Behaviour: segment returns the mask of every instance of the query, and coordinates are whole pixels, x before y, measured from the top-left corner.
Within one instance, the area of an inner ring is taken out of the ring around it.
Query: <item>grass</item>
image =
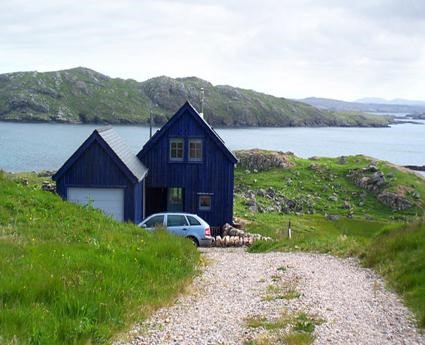
[[[315,327],[323,322],[322,320],[314,316],[309,315],[304,312],[299,312],[291,314],[283,312],[281,316],[278,318],[270,320],[261,316],[255,316],[244,319],[248,328],[261,328],[266,331],[255,338],[248,341],[244,344],[261,345],[278,344],[301,345],[309,345],[315,340],[314,333]]]
[[[296,290],[295,284],[292,282],[282,282],[277,285],[269,285],[266,290],[266,294],[263,298],[263,300],[268,301],[270,301],[278,299],[283,299],[288,300],[295,299],[300,297],[300,293]]]
[[[407,225],[398,230],[389,232],[384,232],[377,237],[368,249],[364,251],[362,258],[365,265],[373,268],[383,276],[384,276],[389,285],[403,297],[408,307],[415,312],[419,326],[425,329],[425,222],[419,222],[419,223]]]
[[[117,332],[123,331],[135,321],[144,318],[157,308],[172,301],[196,272],[195,267],[200,255],[187,240],[174,237],[163,231],[149,233],[131,224],[117,223],[96,210],[67,203],[51,193],[40,191],[36,184],[23,185],[0,172],[0,343],[59,344],[107,344]]]

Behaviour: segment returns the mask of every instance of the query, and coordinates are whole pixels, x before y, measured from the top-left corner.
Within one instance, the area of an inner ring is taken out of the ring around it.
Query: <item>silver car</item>
[[[191,239],[196,246],[210,246],[213,241],[213,237],[211,237],[211,232],[209,224],[195,214],[181,213],[158,213],[150,216],[137,226],[152,230],[157,226],[163,226],[171,233]]]

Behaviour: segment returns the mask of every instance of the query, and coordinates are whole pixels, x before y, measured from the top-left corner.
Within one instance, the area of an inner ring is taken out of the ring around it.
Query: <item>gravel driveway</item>
[[[239,248],[228,249],[210,248],[201,250],[208,263],[201,274],[195,280],[188,294],[180,297],[173,306],[159,310],[147,321],[134,327],[128,334],[127,342],[117,342],[117,344],[241,344],[265,331],[260,328],[251,329],[247,328],[244,321],[247,317],[262,316],[269,318],[279,317],[284,309],[289,313],[302,311],[320,318],[325,322],[316,327],[314,334],[316,338],[314,344],[425,344],[425,336],[418,333],[411,320],[412,316],[402,304],[396,295],[386,290],[381,279],[370,270],[361,268],[354,259],[341,259],[321,254],[287,253],[250,254]],[[271,286],[291,287],[297,293],[290,299],[269,297]]]

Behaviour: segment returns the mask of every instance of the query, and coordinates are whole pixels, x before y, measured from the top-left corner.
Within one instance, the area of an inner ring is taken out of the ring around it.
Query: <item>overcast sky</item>
[[[114,77],[131,78],[141,81],[159,75],[167,75],[172,77],[197,76],[217,84],[228,84],[290,98],[300,98],[312,96],[352,100],[362,97],[405,98],[425,100],[425,0],[175,0],[150,1],[122,0],[0,0],[0,73],[31,70],[47,71],[84,66]]]

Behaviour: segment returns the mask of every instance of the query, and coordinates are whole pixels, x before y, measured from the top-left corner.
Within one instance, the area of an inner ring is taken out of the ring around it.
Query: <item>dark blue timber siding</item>
[[[212,131],[193,117],[199,115],[190,111],[186,111],[175,120],[171,119],[172,125],[167,128],[160,136],[147,150],[143,149],[138,156],[149,170],[146,180],[146,189],[156,187],[177,187],[184,188],[184,211],[197,214],[207,221],[212,226],[221,226],[226,223],[231,223],[233,214],[234,161],[229,160],[222,146],[217,144],[217,139],[206,131]],[[184,158],[182,162],[170,162],[169,143],[170,138],[184,138]],[[189,146],[188,141],[192,139],[203,139],[203,162],[190,162],[188,158]],[[208,193],[212,195],[212,206],[210,211],[202,211],[198,209],[198,203],[199,193]]]
[[[86,149],[82,152],[78,158],[57,180],[57,193],[67,200],[67,187],[95,188],[124,188],[124,220],[137,223],[141,221],[143,217],[143,180],[137,183],[132,182],[123,172],[117,163],[112,157],[105,145],[94,139]]]

